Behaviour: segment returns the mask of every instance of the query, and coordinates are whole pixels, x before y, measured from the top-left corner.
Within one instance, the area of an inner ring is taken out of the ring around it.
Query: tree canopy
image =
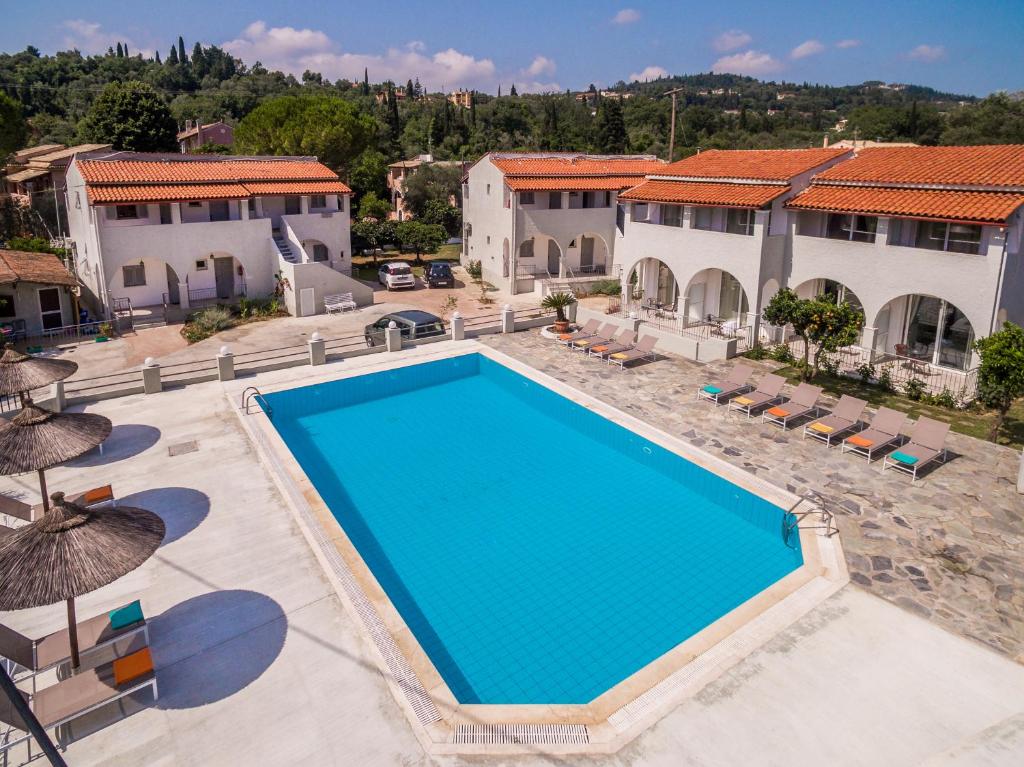
[[[389,202],[378,197],[377,192],[370,191],[363,195],[359,203],[358,210],[358,219],[373,219],[379,221],[386,221],[391,210],[391,206]]]
[[[0,159],[23,147],[27,138],[27,127],[20,104],[4,93],[0,91]]]
[[[177,147],[176,124],[165,101],[151,85],[137,81],[109,84],[93,103],[79,127],[81,138],[85,141],[96,143],[108,143],[118,150],[146,152],[174,151]]]
[[[462,169],[458,166],[449,166],[434,164],[421,165],[404,183],[404,197],[406,206],[417,218],[422,218],[427,211],[428,204],[432,201],[439,201],[448,207],[453,197],[456,201],[460,200]]]
[[[803,340],[803,356],[801,370],[804,380],[811,380],[818,374],[821,361],[825,355],[836,352],[841,348],[856,343],[864,320],[863,314],[847,302],[837,303],[829,296],[822,295],[808,299],[800,299],[792,289],[783,288],[774,295],[765,308],[763,314],[765,321],[780,327],[790,325],[795,333]],[[813,358],[809,361],[810,351],[813,344]]]
[[[997,414],[989,435],[990,441],[996,441],[1010,408],[1016,400],[1024,396],[1024,328],[1006,321],[1001,330],[974,342],[981,359],[978,374],[978,387],[979,399],[986,405],[995,409]]]

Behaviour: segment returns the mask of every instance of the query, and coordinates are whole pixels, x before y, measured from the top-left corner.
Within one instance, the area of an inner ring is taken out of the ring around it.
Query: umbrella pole
[[[67,612],[69,631],[69,641],[71,653],[71,659],[73,671],[77,672],[80,665],[79,647],[77,629],[77,623],[74,598],[69,598],[67,601]]]
[[[39,469],[38,472],[40,487],[42,498],[43,512],[46,513],[50,508],[49,498],[47,492],[47,488],[44,469]]]
[[[20,691],[10,677],[4,664],[0,664],[0,686],[6,696],[10,701],[13,708],[24,722],[31,736],[35,739],[53,767],[67,767],[66,763]]]

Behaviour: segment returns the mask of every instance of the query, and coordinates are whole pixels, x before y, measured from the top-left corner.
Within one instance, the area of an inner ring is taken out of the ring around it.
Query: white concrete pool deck
[[[79,601],[79,615],[87,616],[140,596],[148,616],[161,691],[159,702],[69,745],[68,763],[79,765],[654,765],[784,764],[789,765],[1018,765],[1024,758],[1024,667],[849,585],[676,709],[618,753],[608,757],[429,757],[424,753],[374,663],[372,651],[334,593],[226,401],[221,384],[209,383],[178,390],[106,401],[87,408],[112,418],[116,427],[103,452],[48,473],[51,488],[71,490],[111,481],[119,497],[159,512],[168,523],[168,540],[151,560],[130,576]],[[61,627],[63,610],[52,607],[3,615],[2,622],[33,636]],[[34,477],[0,478],[0,490],[36,500]],[[198,450],[169,458],[167,448],[194,440]],[[299,371],[280,371],[250,380],[259,385]],[[357,438],[351,446],[362,457]]]

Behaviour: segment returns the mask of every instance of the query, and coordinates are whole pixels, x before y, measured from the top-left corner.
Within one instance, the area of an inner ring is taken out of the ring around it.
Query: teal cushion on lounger
[[[111,611],[108,615],[112,629],[121,629],[136,623],[142,622],[144,617],[140,602],[137,600],[125,606]]]
[[[713,385],[706,385],[703,387],[703,391],[710,394],[719,394],[722,390],[721,388]]]
[[[918,457],[909,455],[899,451],[894,451],[890,457],[902,463],[909,465],[913,465],[919,460]]]

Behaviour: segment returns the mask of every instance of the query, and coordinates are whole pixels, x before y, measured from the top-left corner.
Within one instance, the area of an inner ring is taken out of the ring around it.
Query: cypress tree
[[[186,65],[188,63],[188,59],[186,54],[185,49],[183,38],[179,36],[177,44],[177,53],[179,61],[182,65]]]
[[[415,96],[414,85],[412,79],[410,79],[407,81],[405,93],[407,99],[411,99]]]
[[[156,50],[155,53],[155,63],[160,64],[161,64],[161,58],[160,54],[158,50]]]
[[[625,152],[627,143],[627,137],[621,104],[618,99],[613,98],[601,99],[598,110],[597,123],[597,140],[599,151],[610,154],[620,154]]]
[[[471,91],[470,96],[470,123],[473,128],[477,127],[476,126],[476,102],[475,91]]]
[[[362,95],[367,97],[370,93],[369,83],[368,76],[368,68],[364,68],[364,78],[362,86]]]
[[[177,65],[179,62],[176,46],[172,45],[168,57],[167,63],[170,65]]]
[[[129,57],[128,43],[124,43],[123,48],[124,56],[125,58]]]
[[[510,90],[509,95],[512,97],[516,97],[518,94],[514,83],[513,83]]]
[[[123,58],[124,56],[122,45],[119,41],[116,45],[116,57]]]

